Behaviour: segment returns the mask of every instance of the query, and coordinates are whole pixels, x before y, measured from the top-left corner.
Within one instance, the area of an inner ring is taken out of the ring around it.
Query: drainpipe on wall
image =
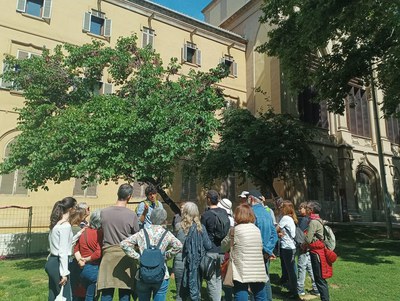
[[[388,192],[387,184],[386,179],[386,175],[382,147],[380,127],[379,123],[378,110],[375,87],[374,83],[373,76],[371,76],[371,82],[370,80],[372,98],[373,104],[373,110],[375,122],[377,150],[378,154],[379,163],[381,178],[381,182],[383,193],[385,217],[386,220],[387,236],[388,239],[393,239],[393,233],[390,208],[391,206],[391,198]]]

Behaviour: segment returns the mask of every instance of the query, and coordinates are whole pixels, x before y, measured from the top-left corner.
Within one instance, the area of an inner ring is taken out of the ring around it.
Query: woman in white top
[[[283,264],[286,270],[289,283],[290,298],[298,298],[297,289],[296,260],[295,262],[296,247],[294,239],[296,232],[296,225],[298,221],[293,204],[289,201],[284,201],[280,208],[280,214],[282,217],[279,222],[277,226],[278,235],[280,239],[281,246],[280,247],[280,256]]]
[[[72,235],[71,225],[69,221],[70,212],[75,209],[77,202],[73,197],[66,197],[60,201],[56,202],[53,208],[50,219],[50,229],[49,236],[50,254],[45,266],[45,270],[49,278],[49,293],[48,300],[53,301],[60,292],[62,286],[64,286],[63,296],[66,298],[66,301],[71,301],[72,299],[71,287],[69,277],[70,272],[68,269],[68,259],[71,254],[73,233]]]

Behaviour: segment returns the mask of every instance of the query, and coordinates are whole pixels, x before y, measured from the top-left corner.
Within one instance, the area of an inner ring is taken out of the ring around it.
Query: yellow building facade
[[[93,39],[100,40],[113,47],[120,36],[138,35],[138,45],[143,46],[151,43],[167,64],[172,57],[178,58],[182,63],[181,74],[185,74],[191,69],[206,71],[216,66],[223,60],[228,60],[232,65],[231,74],[220,83],[227,101],[242,106],[246,100],[246,40],[239,35],[215,26],[191,18],[150,2],[135,0],[131,1],[121,0],[83,0],[79,1],[53,0],[34,1],[30,0],[12,0],[5,2],[0,13],[0,63],[8,53],[19,58],[28,58],[33,55],[39,55],[44,47],[51,50],[57,45],[67,43],[78,45],[89,43]],[[73,180],[55,185],[49,184],[49,191],[28,191],[21,186],[22,175],[17,171],[15,173],[1,176],[0,187],[0,207],[13,205],[34,207],[34,224],[42,226],[47,224],[49,211],[54,202],[66,196],[73,196],[80,202],[86,202],[93,207],[102,207],[115,203],[118,186],[113,184],[92,186],[84,190],[80,187],[80,180]],[[9,153],[9,145],[18,134],[16,129],[18,117],[15,109],[24,105],[24,99],[21,93],[13,90],[10,83],[2,81],[0,85],[0,157],[5,158]],[[195,181],[187,182],[178,171],[175,183],[169,191],[173,199],[178,201],[183,198],[197,198],[200,188]],[[102,84],[99,88],[99,93],[113,93],[113,88],[104,77]],[[144,188],[136,184],[134,198],[138,201],[144,199]],[[37,211],[41,211],[42,217],[36,220]],[[0,221],[2,212],[0,209]]]

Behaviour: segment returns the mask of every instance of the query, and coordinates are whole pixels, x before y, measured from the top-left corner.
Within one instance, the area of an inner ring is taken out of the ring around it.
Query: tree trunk
[[[157,190],[159,194],[163,199],[164,201],[171,209],[175,214],[181,214],[181,210],[180,209],[174,202],[167,194],[163,188],[159,186],[157,186]]]

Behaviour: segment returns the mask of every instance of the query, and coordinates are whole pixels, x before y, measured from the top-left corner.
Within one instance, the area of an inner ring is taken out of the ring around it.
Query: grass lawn
[[[400,291],[399,287],[400,279],[400,229],[395,230],[396,240],[389,241],[385,239],[385,229],[362,226],[355,226],[342,225],[333,227],[338,241],[336,250],[339,256],[338,260],[334,265],[334,277],[328,280],[332,301],[400,301]],[[8,259],[0,260],[0,301],[47,301],[47,276],[44,271],[45,257],[26,259]],[[271,263],[271,276],[274,300],[284,301],[285,299],[280,296],[280,292],[286,290],[276,285],[280,275],[280,261]],[[171,281],[167,301],[174,301],[175,287],[173,281]],[[307,280],[307,288],[311,287]]]

